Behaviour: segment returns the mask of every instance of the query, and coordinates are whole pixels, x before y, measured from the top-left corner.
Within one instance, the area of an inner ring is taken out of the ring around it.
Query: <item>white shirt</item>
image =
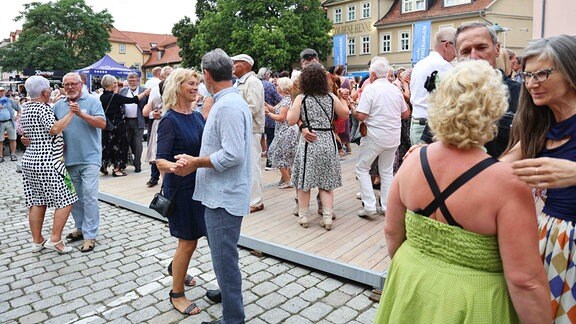
[[[400,145],[401,123],[401,113],[407,111],[408,107],[400,90],[396,86],[392,84],[384,77],[376,80],[365,88],[356,111],[368,115],[365,121],[367,128],[367,136],[375,138],[385,147],[394,147]]]
[[[433,71],[438,71],[437,77],[451,70],[452,66],[451,63],[446,61],[438,52],[432,51],[428,56],[417,63],[412,70],[410,86],[410,90],[411,94],[410,101],[412,105],[412,118],[428,118],[428,107],[427,98],[429,93],[424,87],[427,77],[429,77]]]
[[[144,86],[146,88],[153,88],[153,87],[158,85],[161,81],[159,78],[153,77],[146,81],[146,82]]]
[[[136,104],[125,104],[125,109],[124,113],[126,118],[137,118],[137,113],[138,105]],[[126,96],[129,97],[136,97],[138,94],[138,86],[135,90],[131,90],[130,88],[127,89]]]

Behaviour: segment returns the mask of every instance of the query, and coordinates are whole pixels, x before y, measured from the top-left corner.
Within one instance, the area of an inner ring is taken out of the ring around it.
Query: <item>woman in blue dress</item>
[[[171,235],[179,239],[173,260],[167,270],[173,277],[172,289],[170,293],[170,303],[182,314],[193,315],[197,314],[202,310],[185,297],[184,286],[191,286],[196,285],[194,279],[186,273],[192,255],[196,248],[198,239],[206,235],[206,228],[204,220],[204,208],[201,202],[193,200],[192,196],[195,188],[195,172],[183,177],[173,174],[170,169],[175,166],[174,156],[180,154],[199,155],[204,122],[202,115],[194,110],[200,76],[197,72],[189,69],[178,68],[174,70],[166,80],[164,85],[163,102],[164,115],[158,126],[156,163],[160,171],[164,173],[163,187],[164,195],[172,199],[172,213],[168,218]]]

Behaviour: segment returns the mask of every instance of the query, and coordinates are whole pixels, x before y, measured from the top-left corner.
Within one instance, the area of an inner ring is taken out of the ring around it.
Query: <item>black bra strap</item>
[[[425,216],[429,216],[430,214],[441,206],[445,206],[445,200],[453,193],[463,185],[475,176],[490,166],[498,162],[499,161],[491,157],[488,157],[478,163],[461,175],[455,180],[442,192],[438,195],[434,194],[436,198],[420,213]],[[461,227],[453,218],[450,214],[446,214],[442,208],[441,209],[442,213],[450,225],[457,226]],[[424,151],[424,156],[426,153]],[[426,160],[427,163],[427,157]]]
[[[420,155],[420,159],[425,176],[432,192],[435,198],[438,198],[441,194],[440,190],[431,171],[427,157],[427,147],[425,146],[421,148]],[[454,219],[449,211],[446,206],[444,201],[439,202],[439,207],[444,217],[450,225],[461,227]],[[425,209],[425,210],[421,212],[421,215],[429,217],[431,213],[436,209],[432,210]]]

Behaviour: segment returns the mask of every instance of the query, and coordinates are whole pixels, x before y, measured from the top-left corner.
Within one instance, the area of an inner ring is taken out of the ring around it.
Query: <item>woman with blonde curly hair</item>
[[[375,323],[477,323],[547,323],[551,322],[550,293],[538,251],[538,240],[534,201],[527,185],[514,176],[511,166],[506,163],[500,163],[485,152],[483,145],[494,137],[497,120],[505,113],[507,106],[507,92],[500,73],[483,60],[461,62],[445,76],[429,99],[429,122],[438,141],[407,157],[395,178],[389,193],[385,231],[388,249],[392,260]]]

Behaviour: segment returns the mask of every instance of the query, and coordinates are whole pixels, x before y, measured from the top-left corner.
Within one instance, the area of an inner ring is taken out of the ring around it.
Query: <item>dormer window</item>
[[[163,51],[157,51],[157,59],[160,60],[161,60],[163,55]]]
[[[153,48],[157,47],[157,43],[150,43],[150,47]]]
[[[417,11],[421,11],[426,9],[425,6],[425,0],[402,0],[402,13],[407,13]]]
[[[444,0],[444,6],[447,7],[459,5],[466,4],[468,4],[472,2],[472,0]]]

